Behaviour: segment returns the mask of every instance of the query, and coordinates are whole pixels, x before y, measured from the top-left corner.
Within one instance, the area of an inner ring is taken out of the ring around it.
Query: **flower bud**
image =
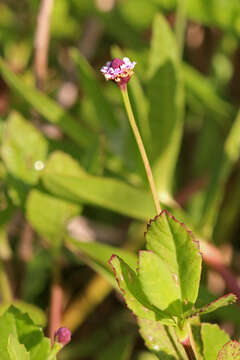
[[[56,341],[63,345],[63,346],[70,342],[71,338],[71,332],[68,328],[64,327],[60,327],[55,333],[55,341]]]

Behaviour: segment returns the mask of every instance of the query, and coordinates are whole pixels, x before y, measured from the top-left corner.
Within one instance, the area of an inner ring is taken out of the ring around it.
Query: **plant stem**
[[[184,43],[186,24],[186,19],[185,15],[186,5],[186,0],[178,0],[178,2],[176,14],[176,23],[175,28],[176,40],[178,45],[179,53],[179,57],[181,60],[183,53],[184,47]]]
[[[183,346],[187,356],[189,360],[196,360],[196,358],[192,347],[190,343],[190,342],[188,343],[182,343]]]
[[[53,345],[54,341],[54,335],[56,331],[60,326],[62,317],[63,300],[64,294],[63,296],[63,291],[61,285],[61,271],[60,267],[59,258],[55,258],[53,262],[53,266],[52,275],[53,278],[51,288],[50,304],[49,317],[49,336]]]
[[[142,159],[145,169],[148,180],[152,194],[156,210],[158,214],[161,212],[161,209],[158,196],[155,185],[151,169],[147,155],[144,146],[141,136],[136,123],[130,102],[128,94],[127,87],[124,87],[124,89],[121,89],[123,100],[126,110],[130,124],[136,140]]]

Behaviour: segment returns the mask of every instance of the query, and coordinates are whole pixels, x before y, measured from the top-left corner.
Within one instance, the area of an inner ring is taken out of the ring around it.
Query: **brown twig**
[[[36,80],[36,84],[39,89],[44,90],[46,81],[47,71],[48,54],[49,42],[50,23],[50,19],[54,0],[41,0],[41,2],[37,20],[37,26],[35,36],[35,55],[34,64]]]

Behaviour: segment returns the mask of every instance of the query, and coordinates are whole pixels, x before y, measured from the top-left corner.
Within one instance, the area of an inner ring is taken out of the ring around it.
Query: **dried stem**
[[[161,209],[159,200],[152,173],[148,158],[145,149],[142,139],[135,120],[131,105],[128,94],[127,87],[124,87],[124,89],[121,89],[123,100],[126,110],[130,124],[136,140],[142,159],[145,169],[148,180],[152,194],[156,210],[158,214],[161,212]]]
[[[34,62],[36,81],[37,86],[40,90],[44,90],[45,86],[46,79],[47,73],[48,53],[49,43],[50,21],[53,5],[54,0],[41,0],[39,12],[37,20],[37,25],[35,37],[35,57]]]

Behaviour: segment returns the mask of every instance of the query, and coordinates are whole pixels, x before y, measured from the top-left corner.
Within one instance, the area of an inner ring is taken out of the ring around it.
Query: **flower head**
[[[106,80],[111,80],[115,82],[119,85],[121,89],[124,89],[133,74],[133,70],[136,64],[136,62],[131,62],[128,57],[124,57],[122,60],[118,58],[113,59],[110,63],[110,61],[106,63],[106,65],[101,68],[101,72],[102,72]]]
[[[63,345],[63,346],[70,342],[71,338],[71,332],[68,328],[64,327],[61,327],[56,331],[55,336],[55,340],[59,343]]]

